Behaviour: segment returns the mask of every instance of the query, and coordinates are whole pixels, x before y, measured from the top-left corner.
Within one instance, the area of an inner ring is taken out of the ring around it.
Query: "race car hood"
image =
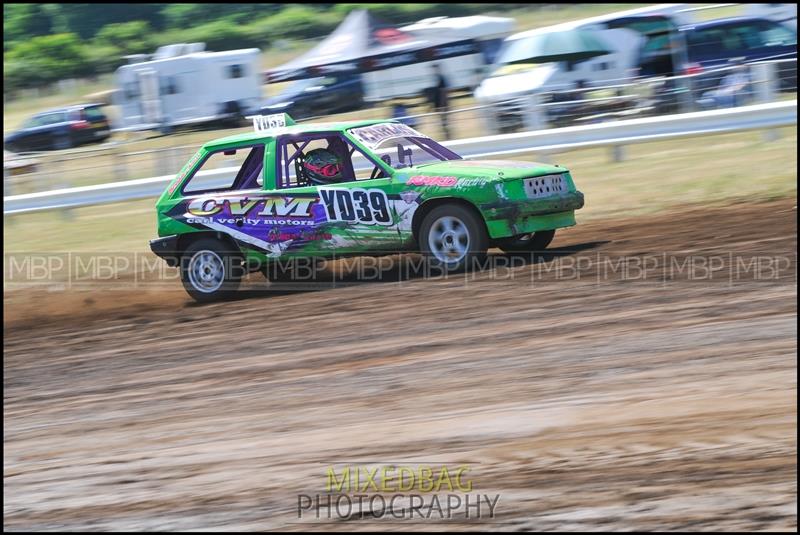
[[[560,166],[541,163],[509,160],[451,160],[438,163],[417,166],[402,171],[414,170],[412,174],[426,176],[454,176],[466,178],[487,178],[501,180],[513,180],[521,178],[541,176],[567,172],[566,168]]]

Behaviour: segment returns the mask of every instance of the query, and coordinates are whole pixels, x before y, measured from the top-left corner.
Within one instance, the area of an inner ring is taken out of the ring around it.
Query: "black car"
[[[686,35],[689,64],[685,67],[687,73],[700,73],[729,65],[732,60],[747,63],[769,60],[792,60],[797,58],[797,36],[795,31],[785,26],[767,19],[751,17],[736,17],[701,23],[681,29]],[[781,90],[796,90],[796,61],[784,61],[777,64]],[[725,73],[716,76],[700,77],[706,82],[706,86],[716,86]]]
[[[102,104],[86,104],[54,109],[34,115],[24,123],[22,127],[6,136],[4,140],[5,148],[15,152],[35,151],[59,149],[65,149],[89,143],[101,142],[107,139],[111,133],[108,119],[101,108]]]
[[[295,118],[305,118],[358,110],[364,106],[364,90],[361,75],[341,75],[301,80],[294,82],[281,93],[268,101],[261,109],[262,114],[288,113]]]
[[[676,112],[700,98],[705,92],[715,89],[732,70],[723,68],[738,64],[770,60],[788,60],[776,62],[781,91],[796,91],[796,33],[790,28],[770,20],[756,17],[733,17],[703,22],[678,28],[670,24],[648,28],[647,39],[640,52],[638,60],[639,72],[641,77],[670,76],[688,74],[693,75],[691,79],[666,78],[656,90],[655,106],[659,114]],[[752,100],[752,88],[748,97],[742,101]]]

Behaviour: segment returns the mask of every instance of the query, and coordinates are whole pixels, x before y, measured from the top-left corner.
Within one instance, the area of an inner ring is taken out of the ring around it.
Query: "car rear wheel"
[[[234,295],[239,286],[243,271],[241,257],[237,251],[233,251],[231,246],[219,240],[207,238],[194,241],[184,252],[181,259],[181,277],[184,288],[193,299],[199,302],[209,302],[229,298]]]
[[[419,238],[421,251],[431,264],[448,272],[460,271],[469,266],[471,267],[485,259],[489,241],[485,226],[479,215],[465,206],[454,204],[446,204],[435,208],[430,213],[426,215],[420,227]]]
[[[499,241],[498,245],[505,253],[532,252],[541,252],[545,250],[553,240],[556,230],[548,230],[546,231],[538,231],[534,233],[521,235],[508,238]]]

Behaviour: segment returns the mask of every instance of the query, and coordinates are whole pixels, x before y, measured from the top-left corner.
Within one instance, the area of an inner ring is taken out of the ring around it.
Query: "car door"
[[[45,116],[35,116],[24,123],[16,135],[13,144],[16,151],[32,151],[41,149],[43,136],[43,131],[41,128],[45,123]]]
[[[47,150],[55,148],[67,148],[69,144],[68,133],[68,128],[66,125],[66,116],[65,112],[55,112],[40,116],[36,122],[26,131],[28,143],[32,150]]]
[[[304,136],[283,136],[278,140],[275,162],[275,189],[265,194],[277,199],[272,219],[268,222],[273,236],[286,243],[286,256],[297,257],[318,255],[332,257],[342,254],[379,254],[397,252],[401,247],[401,239],[398,227],[399,217],[390,198],[394,186],[390,174],[379,178],[373,172],[376,162],[365,154],[358,152],[357,166],[353,166],[355,149],[338,131]],[[339,145],[346,148],[343,157],[343,180],[326,184],[312,184],[304,170],[305,160],[313,150],[328,150],[334,137]],[[310,200],[309,212],[300,214],[300,218],[290,217],[289,207],[299,204],[305,206],[304,200]],[[284,216],[278,211],[282,207]]]
[[[166,211],[167,216],[203,231],[221,232],[231,237],[244,251],[269,256],[281,256],[280,242],[270,239],[269,212],[275,209],[275,201],[267,197],[264,185],[265,144],[261,143],[241,143],[227,145],[198,153],[200,162],[180,189],[181,201]]]

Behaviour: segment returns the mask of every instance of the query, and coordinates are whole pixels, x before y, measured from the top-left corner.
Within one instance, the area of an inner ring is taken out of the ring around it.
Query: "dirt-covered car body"
[[[271,124],[254,132],[216,140],[204,145],[185,165],[157,202],[159,239],[151,241],[152,250],[173,264],[192,241],[204,235],[228,242],[249,262],[260,264],[275,259],[345,255],[378,255],[417,248],[420,226],[426,214],[443,203],[458,204],[479,218],[490,241],[575,225],[575,210],[583,206],[583,195],[576,189],[569,171],[561,166],[513,161],[484,161],[466,160],[426,136],[399,122],[381,121],[296,125],[288,116],[272,117]],[[313,145],[337,147],[344,160],[344,180],[334,184],[314,185],[303,176],[302,160]],[[205,165],[213,156],[238,154],[240,150],[248,153],[243,165],[227,168],[232,177],[217,183],[207,182],[224,171]]]

